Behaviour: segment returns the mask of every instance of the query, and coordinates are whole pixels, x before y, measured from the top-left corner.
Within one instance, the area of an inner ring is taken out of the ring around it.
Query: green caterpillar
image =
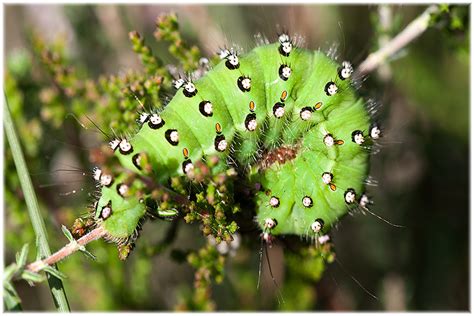
[[[369,201],[364,193],[364,181],[367,177],[370,145],[382,135],[378,126],[372,123],[364,101],[358,97],[350,79],[354,69],[348,61],[339,64],[321,52],[298,48],[288,35],[282,33],[276,43],[259,46],[239,57],[233,50],[223,49],[219,54],[222,61],[198,80],[179,79],[174,82],[177,93],[162,112],[141,113],[139,119],[140,129],[131,139],[117,138],[110,141],[110,146],[123,167],[130,171],[116,176],[98,168],[94,170],[94,177],[101,185],[100,197],[94,207],[96,224],[105,227],[108,239],[120,242],[133,238],[146,213],[151,211],[164,216],[174,216],[177,210],[158,210],[140,177],[147,175],[165,186],[171,176],[181,175],[192,177],[196,163],[208,155],[219,155],[224,161],[230,157],[246,170],[250,181],[259,189],[255,195],[256,219],[265,241],[271,242],[273,235],[288,234],[315,237],[326,232],[344,215],[354,207],[366,207]]]

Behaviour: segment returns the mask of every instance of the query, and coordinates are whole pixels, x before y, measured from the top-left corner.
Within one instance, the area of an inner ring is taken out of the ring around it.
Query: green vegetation
[[[466,310],[468,306],[468,255],[469,49],[469,7],[449,5],[433,18],[432,26],[421,38],[394,57],[388,65],[389,77],[373,74],[364,83],[360,94],[372,96],[383,104],[376,113],[385,129],[381,152],[372,161],[371,173],[380,185],[370,191],[376,202],[375,212],[407,228],[395,229],[371,216],[347,217],[333,234],[338,260],[344,264],[343,270],[334,261],[333,247],[316,248],[297,238],[283,238],[268,250],[272,271],[278,284],[278,290],[269,275],[267,261],[263,259],[261,285],[257,292],[260,238],[255,226],[242,227],[238,248],[226,243],[232,239],[238,222],[252,223],[252,219],[234,209],[224,211],[207,203],[215,197],[215,187],[210,186],[190,206],[185,218],[175,222],[156,221],[145,224],[135,249],[119,249],[102,241],[91,243],[83,252],[94,256],[73,255],[59,264],[59,270],[47,271],[62,277],[72,311],[167,310],[332,310],[357,309]],[[53,32],[31,16],[32,6],[6,6],[4,90],[22,150],[6,136],[4,160],[5,238],[4,307],[8,309],[55,310],[43,274],[26,272],[25,265],[46,254],[45,245],[57,250],[87,230],[88,224],[83,218],[95,190],[90,171],[95,164],[113,166],[113,160],[103,154],[106,143],[94,123],[107,133],[128,133],[136,126],[137,111],[142,107],[162,107],[172,95],[171,80],[178,70],[188,73],[199,69],[201,56],[217,61],[209,55],[222,43],[213,37],[218,34],[247,48],[254,45],[253,35],[259,32],[273,37],[276,24],[288,25],[307,37],[307,47],[327,49],[333,41],[340,42],[340,57],[358,63],[371,51],[379,48],[379,36],[393,37],[425,8],[389,6],[393,21],[388,29],[380,26],[376,7],[300,6],[203,6],[179,7],[178,14],[159,14],[154,26],[150,14],[169,12],[168,8],[124,6],[45,6],[43,11],[64,22],[67,35]],[[379,300],[373,300],[352,280],[351,275],[377,295]],[[225,193],[228,179],[216,170],[220,192]],[[64,299],[58,299],[59,287],[52,287],[59,308],[68,309]],[[33,190],[24,188],[21,179],[29,174],[32,178]],[[171,182],[176,192],[186,192],[178,178]],[[27,165],[19,166],[18,152],[23,153]],[[209,209],[208,217],[200,216],[197,207]],[[33,209],[27,202],[36,194],[38,201]],[[37,221],[42,217],[46,232],[35,232],[44,225]],[[278,304],[279,290],[286,303]],[[19,26],[20,16],[25,16],[25,25]],[[62,231],[62,225],[67,225],[72,233]],[[31,288],[25,281],[39,283]],[[211,160],[205,168],[215,168]],[[342,32],[337,24],[343,20]],[[53,276],[47,281],[59,281]]]

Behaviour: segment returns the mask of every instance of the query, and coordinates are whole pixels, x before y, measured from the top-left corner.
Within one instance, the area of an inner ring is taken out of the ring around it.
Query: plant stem
[[[76,241],[73,241],[66,245],[55,253],[44,259],[36,261],[28,265],[26,269],[33,272],[37,272],[41,271],[44,267],[53,265],[63,259],[79,250],[88,243],[101,238],[105,235],[106,231],[101,225],[93,230]]]
[[[380,34],[378,40],[378,47],[382,47],[386,45],[391,39],[389,33],[392,26],[393,19],[392,16],[392,6],[387,4],[379,5],[378,11],[379,21]],[[378,68],[377,73],[380,79],[384,82],[388,82],[392,75],[391,69],[389,63],[384,63]]]
[[[23,192],[27,206],[31,222],[37,239],[38,251],[41,257],[48,257],[51,253],[48,242],[44,221],[39,210],[39,206],[32,184],[21,147],[14,125],[11,115],[6,95],[4,93],[4,123],[5,131],[11,150]],[[69,305],[63,285],[61,280],[51,274],[47,274],[47,278],[56,308],[61,312],[70,312]]]
[[[431,15],[432,14],[440,10],[438,5],[431,5],[419,16],[414,20],[400,33],[384,46],[377,51],[369,55],[358,67],[357,72],[360,75],[365,75],[373,71],[383,63],[390,57],[421,35],[428,28]]]

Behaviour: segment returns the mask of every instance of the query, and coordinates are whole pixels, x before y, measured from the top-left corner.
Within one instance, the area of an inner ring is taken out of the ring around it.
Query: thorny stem
[[[38,272],[45,268],[46,266],[50,266],[56,263],[74,253],[79,250],[88,243],[101,238],[105,235],[106,231],[101,225],[79,239],[74,241],[73,241],[66,245],[55,253],[45,259],[36,261],[28,265],[26,269],[33,272]]]
[[[50,266],[58,262],[76,252],[89,243],[95,240],[102,238],[106,233],[105,229],[101,226],[99,226],[79,239],[71,242],[59,250],[55,253],[42,260],[38,260],[28,265],[26,269],[33,272],[38,272],[44,269],[45,267]],[[166,189],[171,193],[175,194],[175,199],[183,203],[188,204],[189,200],[185,197],[173,191]]]
[[[359,75],[364,75],[369,73],[376,69],[391,56],[407,45],[423,33],[429,26],[430,18],[432,14],[440,10],[438,5],[431,5],[418,17],[413,21],[400,33],[384,46],[377,51],[369,55],[360,65],[357,70]]]

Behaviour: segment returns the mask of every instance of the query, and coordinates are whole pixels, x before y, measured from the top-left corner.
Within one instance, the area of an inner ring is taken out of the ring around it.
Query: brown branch
[[[417,38],[419,36],[428,29],[431,15],[432,14],[439,11],[439,5],[431,5],[418,17],[414,20],[400,33],[384,46],[377,51],[369,55],[360,65],[357,70],[359,75],[364,75],[370,73],[401,49]]]
[[[33,272],[38,272],[46,267],[54,264],[65,258],[79,250],[88,243],[101,238],[105,235],[106,231],[101,225],[82,237],[81,238],[66,245],[58,251],[50,256],[44,259],[36,261],[28,265],[26,269]]]

